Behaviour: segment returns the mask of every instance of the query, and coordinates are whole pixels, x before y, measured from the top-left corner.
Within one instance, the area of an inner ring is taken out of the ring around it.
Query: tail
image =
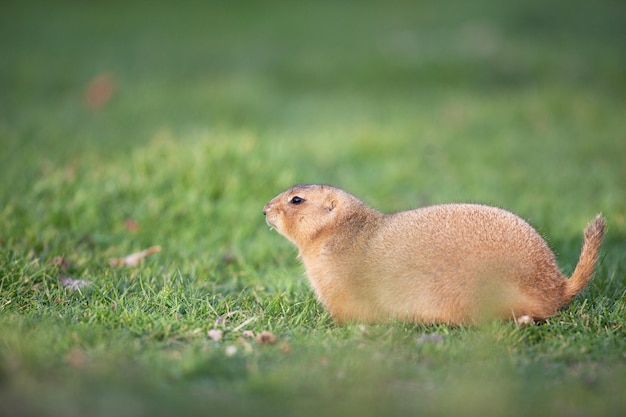
[[[602,215],[598,214],[593,221],[591,221],[584,231],[584,241],[578,263],[572,275],[565,286],[563,301],[563,305],[567,304],[574,297],[587,285],[592,276],[599,257],[599,251],[604,235],[606,222]]]

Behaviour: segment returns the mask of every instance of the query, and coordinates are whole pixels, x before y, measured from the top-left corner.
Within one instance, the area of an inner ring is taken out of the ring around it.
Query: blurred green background
[[[54,164],[85,158],[85,153],[105,156],[120,155],[168,133],[176,142],[191,141],[206,132],[229,132],[233,129],[252,135],[263,146],[312,150],[305,164],[298,160],[276,168],[275,175],[290,170],[292,180],[334,182],[344,186],[362,182],[354,192],[367,195],[370,188],[382,188],[385,199],[404,189],[430,191],[435,187],[452,190],[445,198],[489,199],[503,176],[514,181],[501,187],[511,189],[529,185],[534,194],[546,193],[546,186],[532,182],[538,168],[543,182],[568,170],[568,162],[577,158],[574,174],[584,181],[586,167],[601,171],[602,182],[624,183],[624,173],[611,173],[608,164],[618,165],[624,153],[624,5],[614,1],[595,2],[399,2],[183,2],[179,4],[131,2],[4,2],[1,17],[1,116],[3,167],[16,182],[26,167],[37,167],[40,155]],[[103,77],[109,82],[110,96],[102,105],[85,104],[88,87]],[[485,193],[462,193],[462,188],[480,182]],[[12,163],[18,155],[29,165]]]

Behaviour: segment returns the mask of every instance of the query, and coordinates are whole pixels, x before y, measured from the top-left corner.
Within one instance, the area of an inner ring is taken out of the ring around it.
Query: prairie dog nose
[[[272,209],[274,205],[273,203],[267,203],[264,208],[263,211],[263,215],[266,215],[268,211]]]

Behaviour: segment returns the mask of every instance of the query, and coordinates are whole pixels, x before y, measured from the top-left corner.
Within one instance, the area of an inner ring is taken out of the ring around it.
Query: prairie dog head
[[[314,240],[325,232],[332,230],[346,199],[346,193],[331,186],[319,185],[296,185],[281,193],[265,205],[263,212],[269,225],[301,249],[309,242]]]

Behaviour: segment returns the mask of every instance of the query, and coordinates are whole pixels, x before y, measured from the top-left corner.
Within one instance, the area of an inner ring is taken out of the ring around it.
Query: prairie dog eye
[[[291,204],[298,205],[304,202],[306,200],[298,196],[294,196],[294,198],[293,196],[289,202]]]

